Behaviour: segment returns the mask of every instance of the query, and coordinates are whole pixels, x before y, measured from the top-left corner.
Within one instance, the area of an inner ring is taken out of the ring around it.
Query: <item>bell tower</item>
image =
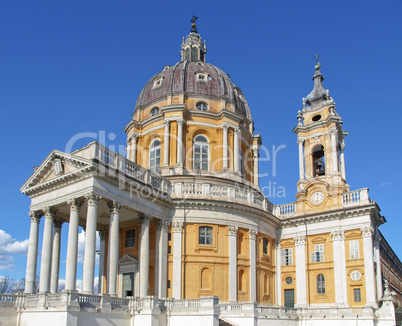
[[[298,138],[299,152],[299,170],[300,178],[297,184],[297,192],[296,196],[298,204],[304,206],[303,209],[308,211],[312,209],[316,210],[336,208],[341,202],[340,198],[343,193],[349,190],[346,180],[344,152],[344,139],[348,133],[342,130],[343,123],[340,116],[337,112],[334,100],[329,94],[329,90],[324,89],[323,84],[324,78],[320,71],[321,66],[316,55],[315,73],[313,77],[314,87],[310,94],[303,98],[303,107],[301,111],[298,111],[298,123],[293,132],[297,134]]]

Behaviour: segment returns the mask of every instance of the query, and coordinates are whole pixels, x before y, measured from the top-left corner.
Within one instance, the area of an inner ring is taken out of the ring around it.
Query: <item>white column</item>
[[[164,123],[165,128],[164,135],[164,152],[163,150],[164,156],[163,165],[165,166],[169,166],[169,155],[170,131],[170,122],[169,120],[165,120]]]
[[[144,214],[143,213],[140,217],[142,221],[141,229],[140,248],[140,283],[139,287],[140,293],[140,297],[144,297],[148,296],[149,271],[149,228],[151,217]]]
[[[334,282],[335,294],[335,301],[338,306],[343,306],[347,305],[347,299],[345,287],[347,283],[346,276],[345,252],[344,241],[344,231],[335,231],[331,233],[333,244],[334,269],[334,276],[335,284]]]
[[[335,129],[331,129],[330,131],[331,137],[331,142],[332,160],[332,173],[334,173],[338,172],[338,153],[336,144],[337,142],[337,132]]]
[[[365,273],[366,295],[366,306],[371,306],[376,305],[375,290],[374,266],[373,255],[373,244],[372,237],[373,229],[370,227],[365,227],[361,229],[363,238],[364,256]]]
[[[375,246],[376,266],[376,275],[377,295],[377,301],[381,301],[383,294],[382,276],[381,265],[381,251],[380,253],[381,245],[381,237],[377,229],[376,233]]]
[[[59,276],[60,260],[60,254],[61,234],[61,230],[62,222],[60,221],[55,221],[54,224],[53,246],[51,274],[51,284],[50,289],[51,293],[57,293],[58,291]]]
[[[177,139],[177,163],[178,165],[182,165],[183,163],[183,126],[185,122],[183,119],[180,119],[178,120],[177,121],[178,134]]]
[[[174,222],[173,225],[173,298],[177,299],[181,299],[181,295],[182,267],[182,235],[184,223],[182,222]]]
[[[306,275],[306,254],[305,250],[306,236],[298,236],[294,238],[296,248],[296,256],[295,254],[296,262],[296,288],[297,306],[306,306],[307,304],[306,286],[307,282]]]
[[[304,140],[300,138],[298,138],[297,143],[298,141],[299,151],[299,171],[300,179],[303,180],[305,179],[304,164],[304,157],[303,146]]]
[[[257,301],[257,290],[256,269],[256,241],[257,231],[253,229],[252,228],[249,232],[249,242],[250,264],[250,301]]]
[[[104,271],[105,265],[105,259],[106,239],[106,232],[104,231],[99,231],[100,242],[99,261],[98,282],[98,294],[101,295],[105,292],[104,289],[104,281],[105,275]]]
[[[167,234],[169,223],[164,220],[160,220],[157,225],[156,238],[156,244],[155,267],[155,296],[159,298],[166,298],[167,294],[167,251],[168,245],[167,238]]]
[[[84,254],[83,271],[83,284],[82,293],[87,294],[93,294],[95,267],[96,243],[97,213],[98,200],[102,197],[92,192],[84,196],[87,200],[88,209],[87,210],[86,228],[85,229],[86,233],[85,242]]]
[[[237,282],[237,236],[238,228],[237,226],[229,225],[228,227],[229,249],[229,301],[237,301],[237,287],[238,289]]]
[[[78,252],[78,242],[79,220],[79,211],[81,207],[82,203],[76,199],[72,199],[67,202],[70,207],[70,215],[68,237],[67,249],[66,270],[66,277],[65,290],[75,291],[76,287],[77,262]]]
[[[258,147],[253,147],[254,163],[254,168],[253,172],[254,178],[254,184],[257,186],[259,186],[259,161],[258,163],[259,152]]]
[[[344,152],[345,144],[343,141],[342,144],[340,146],[340,152],[341,174],[343,179],[346,180],[345,160],[345,157]]]
[[[27,258],[26,276],[25,287],[25,293],[34,294],[36,291],[35,283],[36,283],[37,258],[38,250],[38,237],[39,231],[40,213],[37,211],[32,211],[28,213],[31,218],[31,222],[29,240]]]
[[[229,126],[227,124],[223,124],[222,126],[223,134],[223,169],[228,169],[228,130]]]
[[[240,149],[239,142],[240,129],[235,127],[234,132],[234,171],[237,173],[241,172],[240,171],[239,165],[240,161],[240,157],[239,152]]]
[[[117,277],[118,271],[119,249],[119,245],[120,241],[119,236],[119,212],[121,207],[120,203],[115,201],[108,203],[108,205],[110,212],[110,217],[109,240],[109,250],[108,255],[109,259],[108,289],[108,293],[112,296],[117,296]]]
[[[39,292],[44,293],[49,292],[50,288],[50,274],[51,270],[52,248],[53,228],[54,214],[55,212],[53,208],[47,207],[45,210],[45,218],[43,239],[42,246],[42,251],[40,275],[40,279]]]
[[[275,286],[276,294],[276,305],[278,306],[282,306],[282,289],[281,268],[281,246],[280,241],[278,238],[275,243],[275,254],[276,282],[276,288]]]

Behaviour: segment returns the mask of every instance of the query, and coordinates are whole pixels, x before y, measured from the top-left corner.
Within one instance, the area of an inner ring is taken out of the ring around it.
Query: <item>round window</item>
[[[196,105],[196,107],[197,109],[202,111],[206,111],[208,110],[208,106],[207,103],[203,102],[198,102]]]
[[[315,122],[320,120],[321,119],[321,115],[316,115],[312,118],[312,122],[313,120]]]
[[[358,281],[361,277],[361,273],[358,271],[353,271],[351,274],[351,279],[354,281]]]
[[[291,284],[293,283],[293,278],[291,277],[287,277],[285,280],[286,284],[290,285]]]

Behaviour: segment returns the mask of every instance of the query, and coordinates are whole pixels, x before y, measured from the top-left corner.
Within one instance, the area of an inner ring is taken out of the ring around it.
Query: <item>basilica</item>
[[[174,65],[167,65],[147,82],[138,97],[133,114],[123,129],[127,135],[126,156],[122,155],[95,141],[71,153],[54,150],[36,169],[20,190],[31,199],[29,244],[26,272],[25,293],[0,297],[0,325],[162,325],[295,325],[395,325],[394,304],[402,304],[402,265],[380,232],[380,226],[386,222],[377,203],[369,197],[368,188],[351,189],[346,180],[345,147],[346,133],[339,110],[324,84],[318,59],[314,70],[312,90],[304,99],[299,111],[295,110],[296,124],[293,130],[298,143],[299,161],[291,163],[299,172],[295,202],[277,206],[264,196],[259,185],[259,149],[262,145],[261,136],[255,132],[251,110],[241,89],[233,84],[228,74],[206,61],[206,47],[193,20],[190,34],[181,43],[180,61]],[[58,293],[60,267],[61,227],[68,229],[65,289]],[[85,230],[82,292],[76,289],[79,227]],[[94,277],[99,274],[98,294],[94,291]],[[40,276],[38,293],[35,284],[37,272]],[[100,239],[100,251],[95,250],[98,235]],[[94,262],[99,253],[99,271]],[[43,247],[38,248],[39,236]]]

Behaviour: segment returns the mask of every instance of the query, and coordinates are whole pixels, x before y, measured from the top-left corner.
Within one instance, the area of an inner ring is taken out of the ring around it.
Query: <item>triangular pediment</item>
[[[86,169],[92,165],[92,161],[75,155],[69,154],[54,150],[42,163],[40,166],[36,167],[34,172],[21,188],[21,192],[26,194],[30,190],[41,185],[45,185],[64,178],[67,176],[71,176]]]
[[[138,264],[138,259],[135,258],[128,254],[125,255],[120,259],[118,263],[119,265],[124,264]]]

